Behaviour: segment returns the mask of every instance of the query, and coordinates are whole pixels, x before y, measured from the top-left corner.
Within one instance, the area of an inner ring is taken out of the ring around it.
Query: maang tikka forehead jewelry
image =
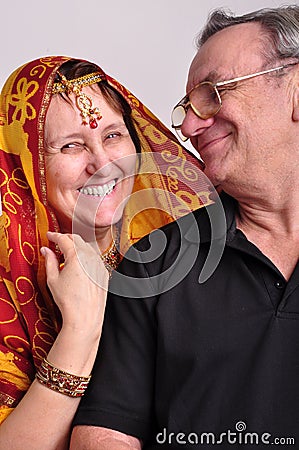
[[[53,86],[52,93],[53,94],[61,93],[66,92],[69,96],[69,93],[74,93],[76,100],[76,105],[80,111],[80,114],[82,118],[82,124],[87,125],[89,122],[89,126],[93,129],[97,128],[98,125],[97,120],[100,120],[102,117],[99,108],[93,106],[91,97],[82,92],[82,88],[85,86],[91,85],[105,79],[105,77],[101,72],[96,72],[79,77],[75,79],[69,80],[63,75],[59,72],[57,72],[61,79],[61,82],[55,82]]]

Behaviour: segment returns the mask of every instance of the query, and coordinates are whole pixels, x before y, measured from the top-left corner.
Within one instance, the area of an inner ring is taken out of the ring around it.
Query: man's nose
[[[203,119],[198,116],[192,109],[193,108],[189,107],[186,114],[181,126],[181,130],[182,134],[188,138],[190,138],[194,137],[203,133],[205,129],[206,129],[213,125],[215,120],[215,116],[207,119]]]

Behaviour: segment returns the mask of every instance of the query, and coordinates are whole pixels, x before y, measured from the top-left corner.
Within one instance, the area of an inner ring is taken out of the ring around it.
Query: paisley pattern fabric
[[[1,93],[0,128],[0,183],[2,202],[2,213],[0,217],[0,424],[15,407],[27,390],[41,361],[47,354],[61,326],[59,313],[47,288],[43,258],[40,254],[40,246],[50,246],[46,236],[47,230],[60,231],[57,220],[47,201],[44,154],[44,127],[46,114],[52,94],[52,88],[56,72],[69,57],[45,57],[28,63],[16,70],[6,82]],[[121,240],[124,251],[131,244],[152,230],[196,208],[211,203],[209,185],[202,175],[200,162],[192,155],[185,151],[166,127],[128,90],[109,75],[105,75],[108,82],[119,91],[131,106],[133,119],[142,145],[142,154],[149,156],[141,161],[139,173],[136,178],[132,199],[127,204],[122,223]],[[147,198],[150,208],[139,213],[140,207],[140,191]]]

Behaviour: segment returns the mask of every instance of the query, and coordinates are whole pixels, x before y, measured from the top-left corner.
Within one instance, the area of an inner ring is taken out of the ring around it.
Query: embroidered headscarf
[[[28,63],[14,71],[5,84],[1,94],[0,129],[0,182],[2,201],[2,213],[0,217],[0,423],[15,407],[27,390],[41,361],[47,354],[55,339],[60,327],[60,316],[47,288],[44,261],[40,254],[40,246],[50,246],[45,234],[48,230],[59,231],[58,221],[47,203],[47,192],[44,153],[44,128],[47,109],[53,94],[54,79],[60,66],[72,58],[62,57],[44,57]],[[134,192],[144,191],[145,196],[151,196],[156,191],[157,195],[154,201],[158,208],[136,214],[139,206],[129,200],[123,215],[121,237],[124,249],[152,230],[197,208],[210,203],[210,189],[205,177],[201,177],[201,164],[194,156],[186,151],[167,128],[132,94],[122,85],[98,68],[106,81],[120,93],[130,106],[132,119],[141,143],[141,152],[158,155],[155,159],[150,158],[135,179]],[[152,172],[150,176],[141,174]]]

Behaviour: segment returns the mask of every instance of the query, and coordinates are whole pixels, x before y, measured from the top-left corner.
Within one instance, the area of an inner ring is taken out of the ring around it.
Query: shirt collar
[[[237,201],[224,192],[222,192],[214,203],[202,208],[201,208],[190,214],[185,219],[187,222],[185,230],[186,230],[183,234],[186,240],[193,243],[207,243],[212,241],[210,240],[225,239],[232,239],[235,233],[236,229],[235,215],[237,208]]]

